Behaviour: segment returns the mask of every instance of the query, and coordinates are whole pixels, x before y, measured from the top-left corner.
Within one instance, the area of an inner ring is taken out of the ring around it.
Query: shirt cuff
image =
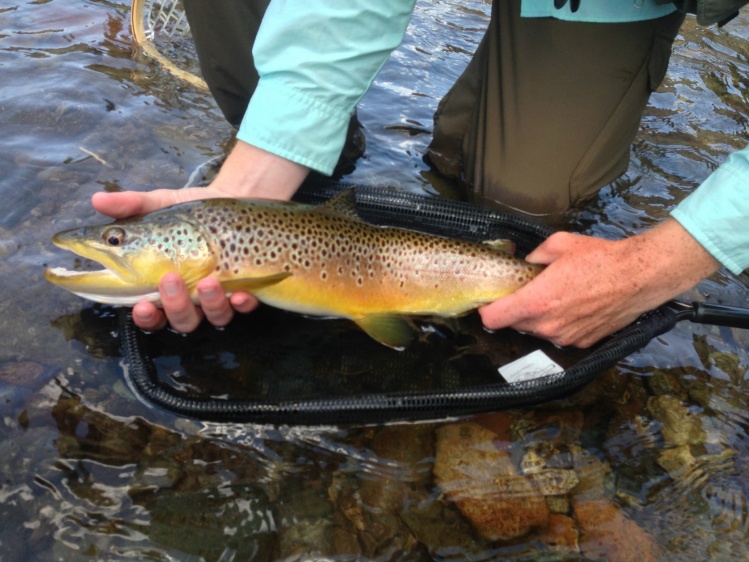
[[[567,3],[563,8],[555,8],[553,0],[522,0],[521,5],[521,16],[528,18],[550,17],[564,21],[594,23],[620,23],[649,20],[666,16],[677,10],[676,6],[671,2],[659,2],[655,0],[644,0],[619,2],[590,0],[580,3],[579,9],[573,12],[571,8],[572,3]]]
[[[351,113],[324,103],[318,99],[271,79],[261,79],[250,101],[237,134],[237,139],[327,175],[332,174],[344,145]]]
[[[671,216],[675,219],[714,257],[735,274],[739,274],[749,266],[749,148],[730,154],[726,162],[713,172],[696,191],[691,194],[671,212]]]

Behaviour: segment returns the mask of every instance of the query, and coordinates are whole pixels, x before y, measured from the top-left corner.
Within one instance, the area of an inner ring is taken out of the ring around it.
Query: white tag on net
[[[499,368],[498,370],[505,380],[510,383],[533,380],[545,376],[557,373],[561,373],[565,370],[539,349],[529,354]]]

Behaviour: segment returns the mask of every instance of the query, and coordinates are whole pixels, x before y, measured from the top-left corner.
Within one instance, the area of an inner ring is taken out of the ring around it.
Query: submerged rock
[[[606,560],[610,562],[650,562],[659,559],[660,550],[652,536],[625,515],[623,511],[613,502],[607,499],[596,500],[574,500],[574,515],[578,522],[581,534],[580,549],[587,558],[594,560]]]
[[[531,444],[520,462],[520,470],[529,480],[533,482],[541,493],[545,496],[557,496],[567,494],[579,483],[579,478],[574,470],[572,457],[569,453],[563,454],[550,443],[544,441]]]
[[[704,444],[706,437],[700,418],[694,414],[676,397],[670,395],[652,396],[647,403],[648,410],[654,418],[663,423],[662,432],[664,440],[668,445],[676,447],[683,445],[699,445]]]
[[[494,445],[495,433],[475,423],[467,422],[444,426],[437,431],[436,455],[434,470],[436,481],[447,498],[454,503],[482,537],[488,540],[509,540],[524,536],[533,530],[547,525],[550,512],[543,495],[524,477],[518,474],[507,452],[501,451]]]
[[[0,364],[0,383],[6,383],[10,385],[28,388],[33,388],[39,384],[45,372],[45,367],[38,363],[31,361],[10,361]]]
[[[548,527],[541,533],[540,540],[553,550],[565,552],[579,552],[579,532],[575,521],[570,517],[566,515],[556,514],[552,514],[549,519]]]
[[[398,425],[381,427],[368,432],[369,445],[374,455],[361,465],[362,473],[357,473],[346,467],[334,473],[327,491],[329,501],[335,512],[336,519],[342,523],[336,530],[344,539],[353,536],[359,548],[358,553],[368,559],[385,558],[394,553],[412,550],[417,540],[408,524],[409,520],[423,532],[423,540],[427,541],[442,530],[446,524],[437,522],[436,532],[429,532],[429,524],[405,518],[403,512],[411,504],[427,493],[427,486],[431,485],[431,460],[433,456],[432,426],[424,424],[415,427]],[[331,545],[336,545],[337,539],[331,539]]]

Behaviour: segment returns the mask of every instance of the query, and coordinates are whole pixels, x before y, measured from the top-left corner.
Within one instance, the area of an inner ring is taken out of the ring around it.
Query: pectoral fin
[[[402,350],[410,344],[414,337],[414,330],[412,324],[406,319],[402,317],[392,315],[374,314],[355,319],[354,320],[360,328],[375,340],[387,346],[398,350]]]
[[[280,282],[292,275],[289,271],[262,277],[248,278],[243,278],[221,281],[221,284],[226,293],[232,293],[242,291],[251,293],[258,290],[262,289]]]

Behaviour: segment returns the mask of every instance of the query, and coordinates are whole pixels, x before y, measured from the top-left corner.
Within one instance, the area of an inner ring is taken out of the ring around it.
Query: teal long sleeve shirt
[[[272,0],[262,21],[253,52],[260,79],[236,136],[243,141],[326,174],[332,173],[344,144],[348,123],[356,105],[367,90],[390,54],[402,41],[416,0]]]
[[[236,136],[243,141],[326,174],[331,174],[342,149],[350,116],[390,54],[402,41],[416,0],[272,0],[264,18],[253,51],[260,80]],[[692,195],[674,209],[672,215],[717,259],[735,274],[749,268],[749,153],[748,147],[730,156]],[[602,23],[644,20],[663,16],[674,11],[673,6],[652,0],[584,0],[578,12],[571,12],[569,3],[561,10],[553,7],[554,0],[523,0],[521,12],[524,17],[555,17],[559,19]]]

